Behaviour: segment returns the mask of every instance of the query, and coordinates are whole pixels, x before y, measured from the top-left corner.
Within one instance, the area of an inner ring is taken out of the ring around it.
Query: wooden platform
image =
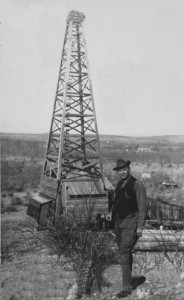
[[[184,250],[184,231],[164,230],[143,230],[143,235],[138,241],[135,247],[135,250],[144,251],[161,251],[165,250],[174,251],[180,251]]]

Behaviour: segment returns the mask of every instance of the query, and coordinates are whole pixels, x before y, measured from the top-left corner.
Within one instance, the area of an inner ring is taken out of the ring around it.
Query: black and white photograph
[[[1,300],[114,300],[118,299],[137,300],[184,300],[184,0],[0,0],[0,57],[1,73],[0,77],[1,93],[0,125],[1,161]]]

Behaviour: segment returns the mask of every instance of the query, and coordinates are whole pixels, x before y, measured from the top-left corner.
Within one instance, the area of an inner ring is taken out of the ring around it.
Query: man
[[[135,287],[132,281],[131,275],[132,271],[132,262],[133,260],[132,251],[139,237],[141,237],[147,211],[147,207],[148,205],[146,195],[146,190],[142,182],[137,179],[130,174],[130,161],[128,160],[118,159],[117,162],[116,167],[113,168],[118,174],[120,178],[116,186],[115,191],[114,204],[110,212],[107,216],[107,220],[114,219],[115,232],[119,251],[121,259],[121,263],[123,279],[123,290],[116,295],[119,299],[125,297],[131,293]],[[142,283],[146,279],[142,277],[143,281],[138,284]]]

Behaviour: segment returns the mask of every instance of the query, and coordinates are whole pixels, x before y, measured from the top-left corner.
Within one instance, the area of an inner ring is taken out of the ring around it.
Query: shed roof
[[[68,181],[65,183],[66,189],[67,187],[67,192],[69,196],[83,196],[90,195],[88,196],[95,195],[106,195],[107,192],[106,191],[110,189],[113,189],[113,185],[111,184],[107,178],[105,178],[105,189],[104,186],[102,179],[94,180],[91,179],[87,180],[76,180]]]
[[[98,195],[105,194],[105,191],[103,187],[102,181],[94,181],[91,180],[87,181],[70,181],[66,183],[67,191],[70,196],[87,195]]]

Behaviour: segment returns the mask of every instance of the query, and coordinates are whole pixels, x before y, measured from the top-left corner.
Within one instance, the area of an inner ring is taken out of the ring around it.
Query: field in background
[[[132,163],[131,165],[133,174],[142,180],[146,184],[148,196],[155,198],[160,198],[172,202],[180,204],[184,204],[184,136],[169,136],[147,137],[135,137],[115,136],[101,135],[100,140],[103,166],[105,174],[114,185],[117,180],[116,174],[112,169],[116,162],[117,158],[131,159]],[[42,170],[47,143],[48,138],[48,134],[9,134],[1,133],[1,168],[2,182],[1,184],[3,193],[7,192],[37,190]],[[175,189],[173,188],[167,189],[161,185],[163,181],[174,182],[179,186]],[[151,151],[149,152],[138,152],[141,151]]]

